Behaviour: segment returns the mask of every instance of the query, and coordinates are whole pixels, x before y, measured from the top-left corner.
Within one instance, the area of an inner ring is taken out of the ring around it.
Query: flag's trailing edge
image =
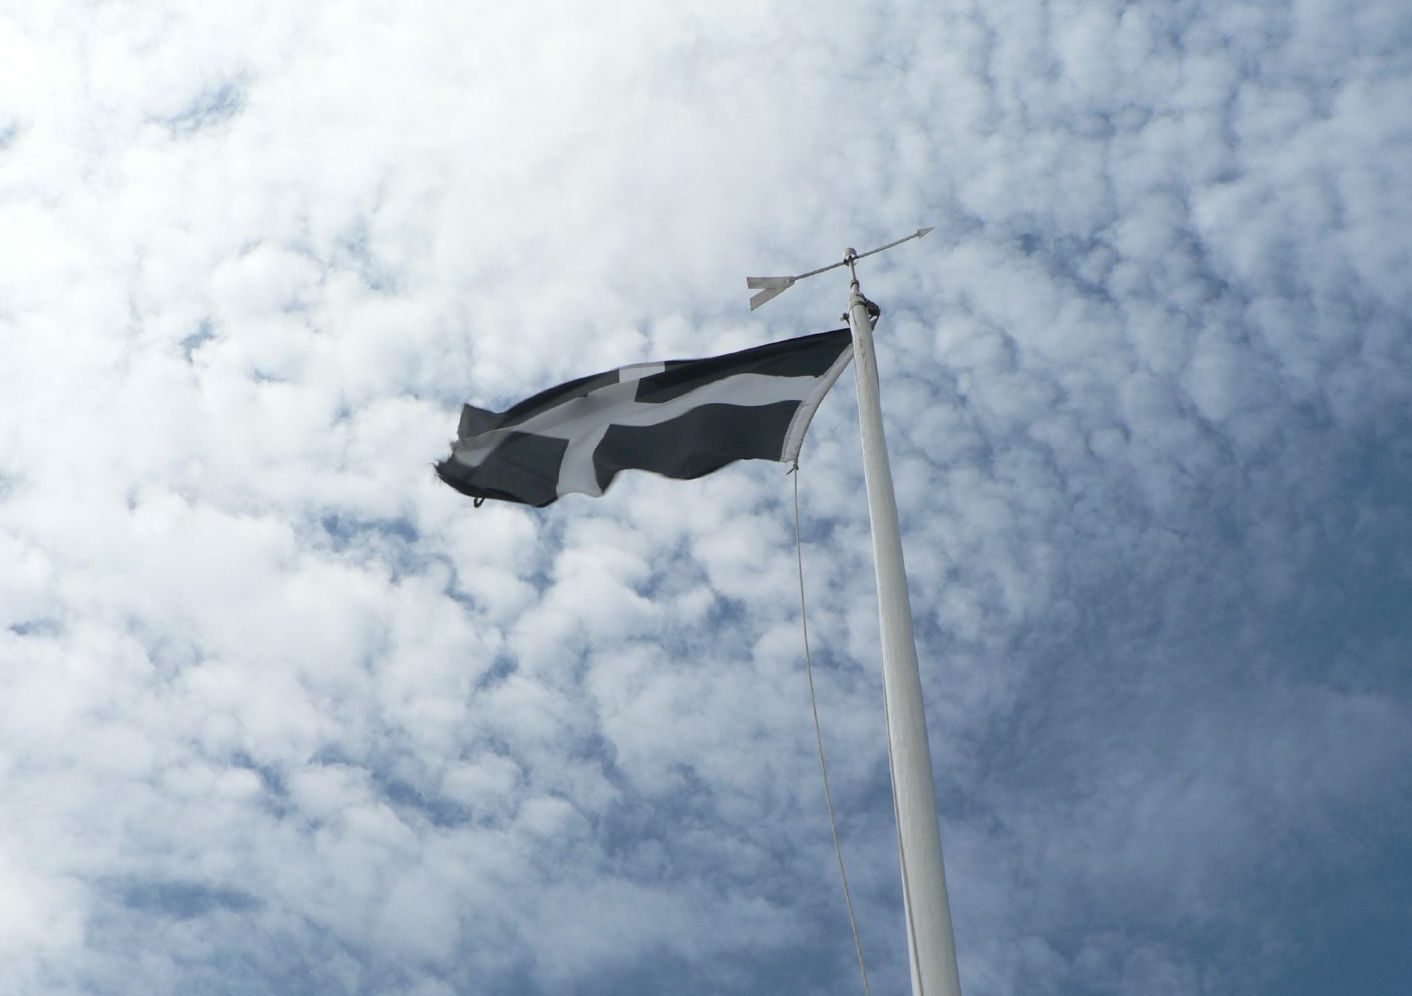
[[[575,380],[544,391],[499,414],[465,405],[451,456],[435,467],[442,481],[466,495],[543,506],[570,492],[601,496],[621,470],[640,469],[679,479],[693,479],[745,458],[795,462],[814,411],[852,358],[851,331],[838,329],[704,359],[638,364]]]

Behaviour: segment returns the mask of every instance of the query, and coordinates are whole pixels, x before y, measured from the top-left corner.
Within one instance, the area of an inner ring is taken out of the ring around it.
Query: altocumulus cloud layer
[[[1412,10],[1404,3],[997,3],[978,4],[534,3],[471,11],[406,4],[27,4],[0,17],[0,957],[12,993],[858,992],[824,816],[800,660],[788,482],[774,465],[741,465],[695,484],[625,477],[604,500],[570,498],[545,511],[469,505],[433,479],[462,399],[496,407],[561,379],[638,360],[708,354],[834,325],[844,288],[802,285],[754,317],[744,310],[744,273],[795,271],[929,223],[937,233],[867,270],[864,287],[883,304],[884,392],[922,651],[963,984],[981,994],[1400,993],[1407,982],[1412,802],[1411,444]],[[847,377],[818,416],[803,457],[805,551],[825,735],[875,987],[906,987],[861,474]]]

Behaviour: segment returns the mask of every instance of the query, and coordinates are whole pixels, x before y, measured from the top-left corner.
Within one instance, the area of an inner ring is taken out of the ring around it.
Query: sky
[[[543,510],[468,501],[435,480],[463,402],[498,409],[560,381],[629,363],[709,355],[838,326],[848,287],[836,272],[804,283],[752,314],[744,276],[806,271],[929,225],[934,233],[862,264],[863,289],[878,303],[883,404],[906,549],[962,986],[968,996],[1405,995],[1412,980],[1412,280],[1412,7],[1403,0],[1011,0],[872,3],[720,0],[476,3],[0,2],[0,960],[10,994],[846,994],[862,992],[820,784],[801,641],[791,481],[778,463],[742,462],[694,483],[627,473],[602,499],[572,495]],[[905,993],[909,984],[884,738],[878,631],[852,372],[823,403],[804,446],[799,480],[809,627],[834,801],[874,992]]]

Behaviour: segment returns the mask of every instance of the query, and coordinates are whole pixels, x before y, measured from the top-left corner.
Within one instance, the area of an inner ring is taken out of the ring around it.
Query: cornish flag
[[[600,496],[621,470],[640,469],[679,479],[697,478],[740,459],[796,460],[808,425],[820,402],[852,358],[850,330],[839,329],[704,359],[637,364],[577,380],[543,391],[500,414],[465,405],[451,456],[435,468],[442,481],[479,502],[487,497],[542,507],[571,492]]]

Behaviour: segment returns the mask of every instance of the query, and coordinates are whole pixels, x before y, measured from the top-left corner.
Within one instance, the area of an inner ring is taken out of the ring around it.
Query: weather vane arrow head
[[[759,291],[750,298],[750,309],[754,310],[780,294],[800,280],[817,275],[889,249],[915,238],[921,238],[933,231],[933,226],[918,229],[909,235],[863,253],[857,253],[850,248],[846,251],[844,260],[803,273],[791,276],[746,277],[747,289]]]

